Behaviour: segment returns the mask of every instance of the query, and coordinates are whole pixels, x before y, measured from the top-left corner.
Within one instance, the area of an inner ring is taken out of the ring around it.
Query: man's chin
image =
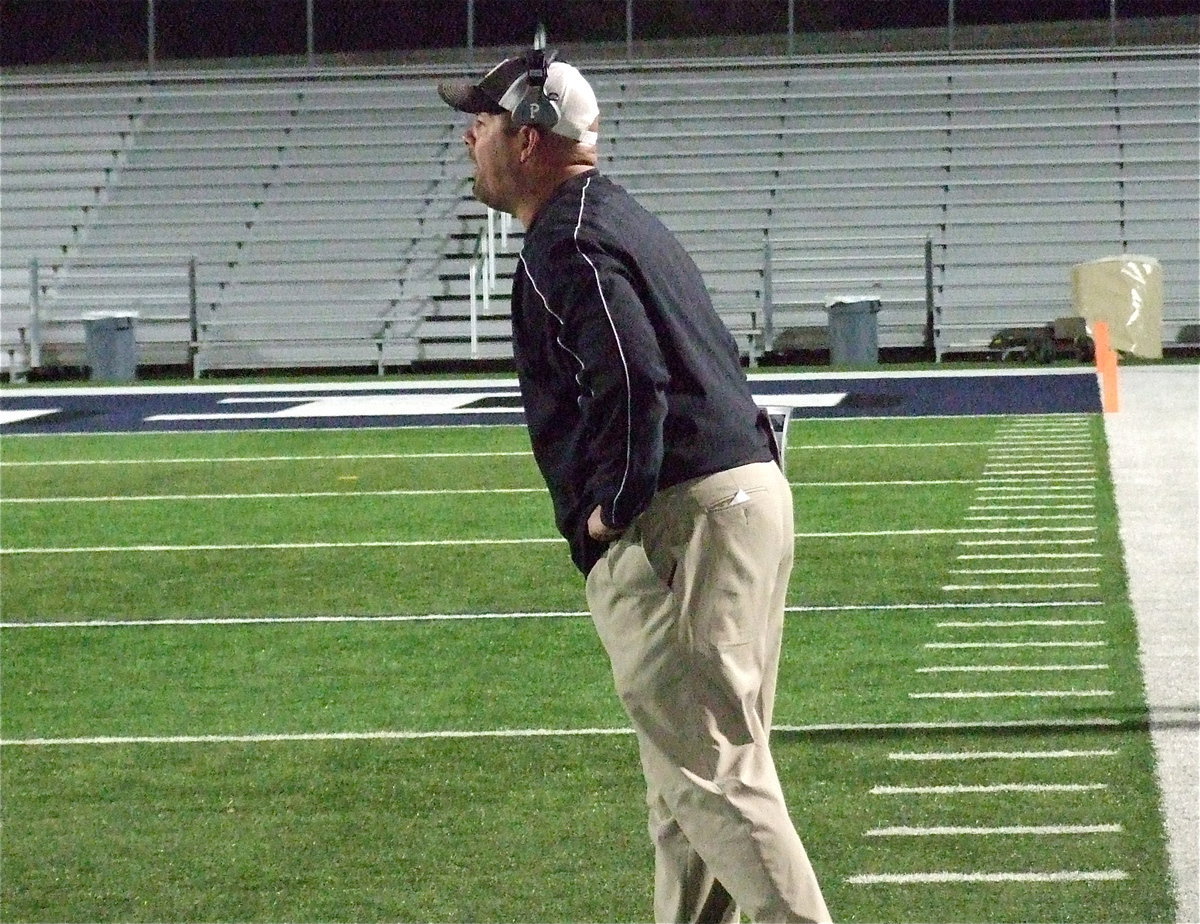
[[[505,211],[502,205],[498,202],[497,198],[479,183],[477,178],[473,185],[473,194],[475,198],[483,204],[491,208],[501,211]]]

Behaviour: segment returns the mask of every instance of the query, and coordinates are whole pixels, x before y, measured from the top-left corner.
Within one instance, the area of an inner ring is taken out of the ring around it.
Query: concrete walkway
[[[1140,654],[1146,682],[1151,725],[1176,884],[1177,923],[1200,923],[1200,880],[1198,814],[1200,803],[1200,638],[1197,631],[1200,618],[1200,556],[1198,468],[1200,366],[1133,366],[1120,368],[1119,412],[1104,416],[1132,602],[1138,625]]]

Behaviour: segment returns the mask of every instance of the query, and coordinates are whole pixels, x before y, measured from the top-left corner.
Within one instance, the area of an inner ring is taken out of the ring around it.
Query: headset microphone
[[[516,124],[533,126],[549,131],[556,125],[560,118],[560,110],[556,98],[545,91],[548,69],[555,57],[555,52],[546,53],[545,48],[534,48],[527,52],[525,57],[527,69],[527,90],[525,96],[513,112],[513,118]]]

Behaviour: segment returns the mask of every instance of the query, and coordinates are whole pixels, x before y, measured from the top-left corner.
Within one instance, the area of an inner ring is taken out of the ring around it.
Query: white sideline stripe
[[[910,699],[991,699],[1014,698],[1077,698],[1106,697],[1114,695],[1113,691],[1107,690],[1035,690],[1033,691],[954,691],[915,693],[909,693]]]
[[[1119,881],[1128,879],[1128,874],[1123,870],[1098,870],[1094,871],[1012,872],[944,872],[885,874],[863,874],[847,877],[845,881],[850,884],[861,885],[886,884],[905,885],[975,883],[1053,883],[1076,882]]]
[[[1108,670],[1109,664],[1101,664],[1047,665],[948,665],[917,668],[914,672],[927,674],[938,673],[1039,672],[1092,671]]]
[[[535,537],[506,539],[388,540],[345,542],[195,544],[182,545],[150,544],[125,546],[43,547],[0,548],[0,555],[41,554],[94,554],[132,552],[150,553],[163,552],[332,549],[438,547],[508,545],[557,543],[563,542],[562,537]],[[879,538],[907,536],[979,534],[1022,532],[1093,531],[1094,527],[1030,527],[1026,528],[1000,530],[969,528],[946,529],[940,528],[902,530],[795,533],[796,539]],[[1061,540],[1028,540],[1033,541],[1065,541]]]
[[[1110,749],[1095,749],[1089,750],[1018,751],[938,752],[896,752],[889,754],[889,760],[902,761],[936,762],[943,761],[1053,759],[1067,759],[1117,756],[1118,751]]]
[[[633,735],[633,728],[539,729],[476,730],[328,732],[277,734],[140,736],[102,736],[57,738],[0,739],[0,747],[27,747],[95,745],[248,743],[449,739],[571,737],[617,735]],[[1120,725],[1117,720],[1102,718],[1085,718],[1073,720],[1030,720],[963,722],[850,723],[772,726],[773,732],[796,733],[951,730],[977,730],[1103,727]]]
[[[1090,825],[1035,825],[985,826],[954,826],[916,827],[902,826],[872,829],[864,833],[867,837],[912,836],[1014,835],[1086,835],[1116,833],[1122,833],[1123,827],[1119,824],[1094,824]]]
[[[876,786],[869,791],[874,795],[929,795],[984,794],[1008,792],[1038,793],[1095,791],[1108,789],[1107,783],[1072,784],[1039,784],[1007,783],[1003,784],[915,786]]]

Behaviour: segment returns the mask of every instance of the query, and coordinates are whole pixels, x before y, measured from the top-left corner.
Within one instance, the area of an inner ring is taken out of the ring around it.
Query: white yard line
[[[1042,665],[948,665],[924,667],[915,669],[915,673],[1000,673],[1033,672],[1099,671],[1109,669],[1109,664],[1100,663],[1096,664],[1082,664],[1066,665],[1062,664]]]
[[[1051,589],[1057,590],[1066,589],[1095,588],[1102,586],[1097,582],[1057,582],[1051,583],[1031,582],[1029,583],[959,584],[952,584],[942,585],[942,590],[949,592],[965,592],[1006,590],[1028,590]]]
[[[1106,624],[1106,620],[1079,620],[990,620],[968,621],[950,621],[938,623],[937,628],[1010,628],[1040,626],[1045,627],[1084,626],[1101,626]]]
[[[271,543],[144,544],[121,546],[33,547],[0,548],[0,555],[91,554],[271,550],[319,550],[365,548],[390,548],[483,546],[561,543],[562,537],[536,537],[532,538],[498,538],[423,540],[390,540],[339,542],[330,541]],[[1095,531],[1094,527],[1028,527],[1000,530],[981,528],[932,528],[928,529],[795,533],[797,539],[887,538],[907,536],[1005,534],[1017,532],[1034,533]],[[1025,541],[1044,542],[1095,541],[1042,539]]]
[[[450,458],[505,457],[532,457],[531,450],[514,451],[379,453],[312,454],[248,456],[195,456],[187,457],[32,460],[0,460],[0,467],[93,466],[161,464],[206,464],[323,461],[384,460]],[[931,448],[935,449],[986,446],[988,442],[967,441],[963,442],[914,442],[854,444],[806,444],[789,443],[789,452]]]
[[[999,568],[949,569],[948,574],[975,575],[999,575],[1038,574],[1044,575],[1053,574],[1077,574],[1100,573],[1101,569],[1093,567],[1076,567],[1074,568],[1023,568],[1003,569]]]
[[[633,735],[631,727],[569,729],[559,728],[412,731],[390,730],[338,732],[180,735],[142,735],[7,739],[0,740],[0,747],[35,747],[164,744],[198,744],[357,741],[377,740],[410,741],[445,739],[528,738]],[[872,732],[880,731],[999,730],[1060,728],[1064,729],[1110,727],[1120,725],[1115,719],[1097,717],[1072,720],[1027,720],[966,722],[842,723],[772,726],[775,733],[812,734]]]
[[[1009,514],[968,515],[964,519],[969,522],[983,522],[1012,521],[1022,522],[1076,520],[1095,521],[1096,513],[1054,514]]]
[[[924,648],[929,649],[981,649],[1052,648],[1094,648],[1107,646],[1105,641],[1034,641],[1030,642],[937,642],[925,643]]]
[[[861,885],[917,885],[989,883],[1064,883],[1079,882],[1120,881],[1128,879],[1128,873],[1122,870],[1069,870],[1065,871],[1031,872],[943,872],[882,874],[864,874],[847,877],[845,881],[850,884]]]
[[[946,752],[896,752],[889,754],[889,760],[912,762],[947,762],[981,760],[1049,760],[1076,759],[1117,756],[1118,751],[1110,749],[1074,750],[1064,749],[1043,751],[968,751]]]
[[[999,699],[1022,698],[1089,698],[1114,696],[1113,690],[1035,690],[1033,691],[953,691],[914,693],[908,693],[909,699]]]
[[[587,611],[543,611],[539,612],[509,612],[495,613],[342,615],[190,617],[139,619],[110,619],[0,622],[0,629],[122,628],[188,626],[221,626],[321,623],[373,623],[585,617],[591,616]],[[1103,601],[1001,601],[984,603],[941,603],[813,605],[787,607],[786,612],[801,614],[940,610],[955,610],[1103,606]],[[1018,622],[940,623],[941,626],[1105,625],[1104,620],[1031,620]]]
[[[482,451],[476,452],[372,453],[320,454],[253,456],[217,456],[161,458],[83,459],[21,461],[0,460],[0,467],[98,466],[165,464],[287,463],[305,461],[346,461],[454,458],[532,457],[532,451]]]
[[[1052,504],[1048,503],[1038,504],[1000,504],[990,503],[970,506],[966,509],[973,511],[986,510],[1081,510],[1095,511],[1094,503],[1065,504]]]
[[[130,502],[225,501],[271,499],[303,499],[328,498],[500,494],[513,493],[547,494],[544,486],[531,487],[471,489],[400,489],[365,491],[349,490],[333,491],[170,494],[36,497],[5,497],[0,500],[2,504],[105,503]],[[792,487],[807,488],[896,487],[974,484],[971,480],[902,480],[896,481],[822,482],[792,482]]]
[[[956,556],[957,560],[1029,560],[1050,558],[1057,559],[1101,558],[1103,553],[1087,552],[1029,552],[1027,553],[980,554],[961,554]]]
[[[1089,825],[1020,825],[998,826],[933,826],[929,827],[909,826],[901,826],[872,829],[864,834],[868,837],[888,837],[897,836],[908,837],[941,836],[1034,835],[1048,836],[1055,835],[1087,835],[1120,833],[1124,830],[1121,824],[1091,824]]]
[[[1108,790],[1108,783],[1063,784],[1003,783],[1001,784],[968,784],[921,786],[894,786],[884,785],[873,787],[869,792],[874,795],[946,795],[969,794],[1022,793],[1072,793]]]
[[[3,498],[2,505],[19,504],[101,503],[257,500],[342,498],[363,497],[388,497],[499,494],[547,494],[545,487],[524,488],[436,489],[406,489],[359,491],[355,490],[337,491],[215,493],[140,495],[72,496],[25,498]]]
[[[1051,538],[1043,539],[1003,539],[981,540],[964,540],[959,542],[960,546],[980,547],[985,546],[1020,545],[1052,544],[1071,545],[1094,544],[1097,540],[1093,538],[1080,538],[1076,539],[1062,538],[1057,539]]]
[[[346,542],[238,543],[189,544],[185,545],[151,544],[124,546],[36,547],[0,549],[0,555],[106,554],[115,553],[175,553],[217,551],[274,551],[385,548],[497,546],[559,543],[563,541],[560,537],[544,537],[544,538],[424,540],[391,540]]]

